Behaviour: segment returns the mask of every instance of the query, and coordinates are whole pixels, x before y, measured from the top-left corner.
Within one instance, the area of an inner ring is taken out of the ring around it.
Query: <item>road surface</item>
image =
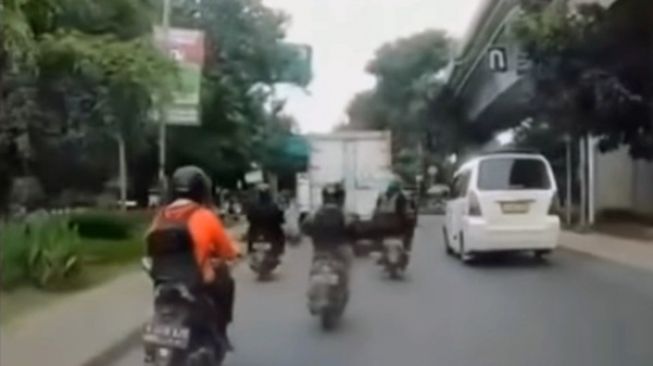
[[[232,332],[237,350],[226,361],[227,366],[564,366],[653,366],[653,274],[643,272],[563,251],[557,252],[545,265],[525,257],[487,259],[471,267],[462,264],[444,253],[441,235],[441,218],[423,216],[416,235],[413,260],[406,279],[400,282],[388,280],[370,258],[358,260],[354,272],[351,303],[338,329],[328,333],[321,331],[317,320],[309,316],[305,304],[305,296],[309,251],[306,245],[291,250],[275,282],[257,283],[244,265],[238,271],[239,284],[236,322]],[[111,366],[134,366],[142,364],[139,345]]]

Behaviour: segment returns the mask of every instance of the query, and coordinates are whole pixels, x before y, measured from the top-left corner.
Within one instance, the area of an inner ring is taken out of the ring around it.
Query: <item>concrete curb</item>
[[[135,328],[125,335],[125,337],[120,340],[81,365],[79,366],[107,366],[127,352],[134,344],[139,342],[142,335],[143,324]]]

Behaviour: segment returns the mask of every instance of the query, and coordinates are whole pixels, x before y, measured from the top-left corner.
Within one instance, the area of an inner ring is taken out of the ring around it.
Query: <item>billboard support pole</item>
[[[159,138],[159,178],[161,191],[159,195],[163,196],[164,191],[167,187],[166,182],[165,165],[166,167],[166,159],[167,125],[166,127],[167,119],[167,109],[163,98],[160,103],[159,124],[159,132],[158,130]],[[163,0],[162,24],[163,38],[168,43],[168,39],[170,26],[170,17],[171,5],[170,0]]]

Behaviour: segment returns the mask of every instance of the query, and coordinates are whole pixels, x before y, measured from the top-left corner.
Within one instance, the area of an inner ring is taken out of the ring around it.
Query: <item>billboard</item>
[[[286,64],[284,69],[282,71],[278,81],[282,82],[295,83],[305,87],[311,82],[312,76],[312,66],[313,50],[311,46],[306,44],[286,43],[282,43],[284,52],[283,57]]]
[[[204,49],[204,35],[202,31],[189,29],[171,28],[166,32],[161,27],[156,27],[154,31],[155,43],[176,61],[179,67],[179,79],[173,92],[173,101],[166,108],[167,123],[173,125],[186,125],[191,126],[200,124],[200,91],[205,50]]]

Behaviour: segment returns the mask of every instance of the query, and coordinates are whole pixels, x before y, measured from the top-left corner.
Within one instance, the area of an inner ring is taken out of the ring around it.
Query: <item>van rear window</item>
[[[481,190],[543,190],[552,188],[548,170],[546,164],[542,161],[538,159],[520,158],[492,158],[481,162],[479,167],[478,188]]]

